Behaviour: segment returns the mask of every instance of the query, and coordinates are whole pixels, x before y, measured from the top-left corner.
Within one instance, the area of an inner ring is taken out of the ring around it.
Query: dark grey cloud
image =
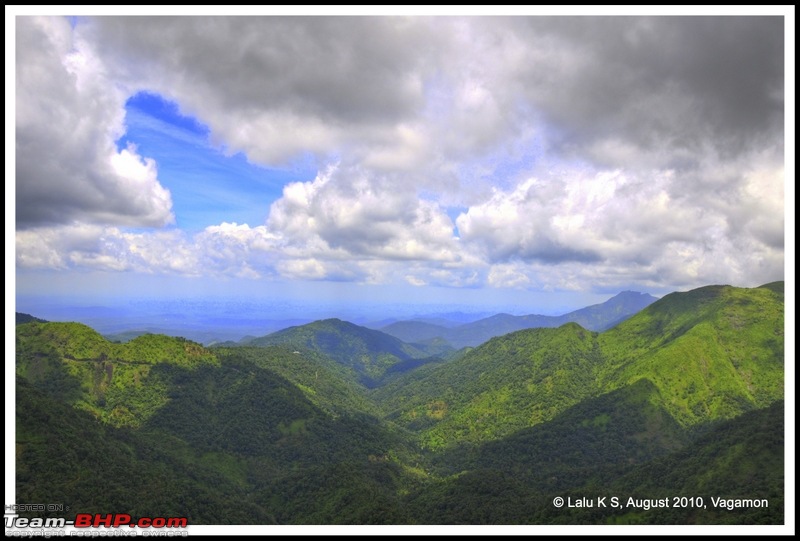
[[[602,139],[611,138],[628,142],[644,152],[665,154],[663,162],[671,166],[696,164],[695,152],[707,152],[706,145],[728,158],[755,145],[773,144],[783,136],[784,25],[782,17],[535,17],[514,20],[513,29],[519,40],[535,44],[531,51],[546,51],[532,57],[530,64],[520,66],[520,75],[532,100],[542,108],[543,113],[561,132],[562,145],[567,149],[586,147]]]
[[[80,31],[93,42],[103,44],[97,50],[106,60],[106,65],[129,84],[146,87],[176,99],[183,109],[209,123],[219,143],[247,151],[253,159],[264,161],[282,160],[309,149],[323,155],[342,143],[361,144],[361,139],[386,139],[386,134],[373,132],[414,116],[425,104],[422,75],[437,49],[438,38],[424,22],[399,18],[363,17],[106,17],[87,21]]]
[[[140,68],[146,78],[148,67],[158,63],[158,77],[171,72],[201,92],[204,86],[225,88],[225,93],[214,94],[219,106],[226,108],[286,106],[308,114],[319,115],[327,121],[365,121],[400,118],[422,104],[419,83],[412,77],[418,64],[425,61],[424,47],[433,37],[425,26],[399,18],[361,17],[105,17],[90,21],[93,38],[103,44],[104,50],[127,62],[125,69]]]

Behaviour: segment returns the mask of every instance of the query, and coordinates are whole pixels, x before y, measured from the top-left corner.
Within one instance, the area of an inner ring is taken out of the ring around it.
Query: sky
[[[15,284],[17,308],[45,317],[73,306],[141,306],[142,299],[199,303],[219,298],[288,318],[299,311],[328,316],[338,307],[369,306],[370,316],[452,309],[554,314],[598,303],[625,289],[660,295],[716,283],[750,287],[786,278],[786,109],[794,107],[793,92],[786,93],[784,18],[779,16],[693,17],[257,17],[17,17],[14,29]]]

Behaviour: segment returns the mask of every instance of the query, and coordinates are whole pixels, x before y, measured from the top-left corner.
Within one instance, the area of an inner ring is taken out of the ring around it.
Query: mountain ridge
[[[376,400],[383,404],[389,418],[418,432],[422,446],[433,449],[447,448],[455,441],[482,441],[495,439],[551,419],[565,409],[585,399],[647,379],[664,395],[663,407],[683,426],[692,426],[710,419],[729,418],[783,398],[783,297],[770,289],[712,286],[666,296],[619,325],[602,333],[593,333],[572,322],[557,328],[526,329],[494,338],[449,363],[414,373],[372,391]]]
[[[419,321],[400,321],[381,328],[382,331],[397,337],[407,342],[416,343],[438,337],[444,339],[457,349],[477,346],[493,337],[528,328],[554,328],[570,322],[576,322],[586,329],[594,331],[603,331],[621,322],[658,299],[646,293],[623,291],[604,302],[582,308],[557,316],[533,314],[518,316],[505,313],[500,313],[465,324],[449,328],[439,325],[434,325]]]
[[[296,348],[301,352],[307,350],[320,352],[353,371],[357,379],[369,388],[375,386],[392,366],[408,360],[433,358],[432,352],[420,344],[410,344],[388,334],[336,318],[330,318],[288,328],[262,337],[248,341],[247,346],[260,346],[279,345]],[[433,351],[441,354],[442,348],[434,345]]]

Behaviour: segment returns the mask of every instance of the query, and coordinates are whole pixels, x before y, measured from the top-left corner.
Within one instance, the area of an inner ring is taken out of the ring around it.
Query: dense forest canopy
[[[75,512],[124,512],[136,516],[187,516],[192,524],[778,524],[784,522],[784,323],[782,283],[749,289],[714,286],[668,295],[608,330],[595,333],[574,322],[557,327],[520,330],[463,350],[410,342],[340,320],[324,320],[227,347],[207,348],[186,339],[144,334],[126,343],[111,343],[86,325],[18,318],[16,330],[16,486],[18,502],[63,501]],[[599,499],[625,496],[620,506],[599,506]],[[769,505],[739,507],[735,502],[750,498]],[[692,506],[670,501],[673,496],[692,496]],[[564,498],[565,507],[554,506],[554,498]]]

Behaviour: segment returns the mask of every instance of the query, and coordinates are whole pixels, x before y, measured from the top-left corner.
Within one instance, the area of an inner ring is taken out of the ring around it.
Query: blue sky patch
[[[116,142],[119,149],[133,143],[141,156],[154,159],[157,163],[159,182],[171,191],[177,226],[188,231],[195,231],[224,222],[246,223],[252,226],[263,224],[268,214],[270,205],[282,195],[283,186],[289,182],[312,180],[317,173],[309,160],[300,161],[290,169],[277,169],[262,167],[250,163],[241,152],[228,157],[209,143],[210,128],[194,117],[182,115],[177,104],[153,93],[139,92],[126,102],[126,134]]]

